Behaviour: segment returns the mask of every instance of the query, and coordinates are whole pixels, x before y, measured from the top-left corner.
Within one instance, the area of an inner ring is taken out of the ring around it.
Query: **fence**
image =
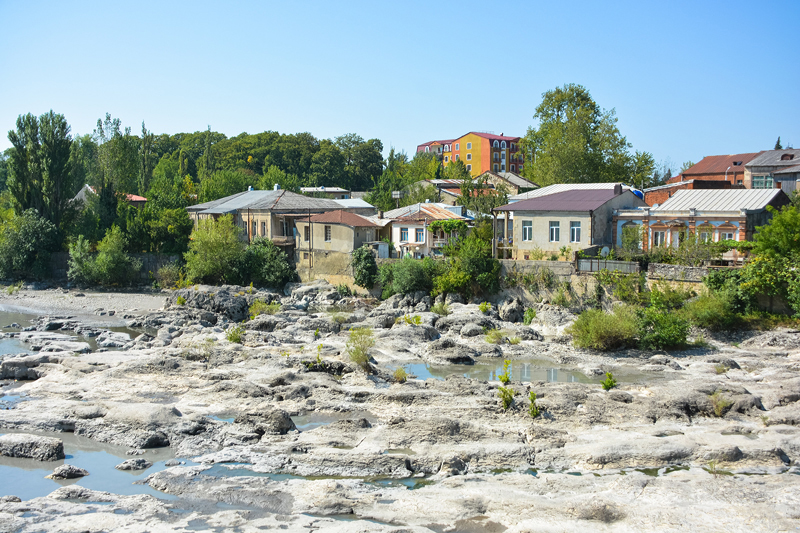
[[[605,269],[606,270],[612,271],[616,270],[623,273],[637,273],[641,270],[638,262],[610,260],[601,259],[597,259],[579,259],[577,263],[577,270],[580,272],[598,272]]]

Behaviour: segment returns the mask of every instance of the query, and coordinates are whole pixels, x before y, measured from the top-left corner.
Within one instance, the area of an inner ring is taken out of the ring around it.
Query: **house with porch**
[[[681,241],[690,233],[701,239],[715,242],[724,240],[750,241],[757,227],[765,224],[772,218],[767,206],[779,208],[790,203],[789,197],[780,189],[728,189],[724,190],[679,190],[669,199],[657,207],[620,208],[613,213],[614,236],[612,245],[617,246],[637,246],[642,249],[650,249],[657,246],[679,246]]]
[[[394,244],[396,252],[399,257],[409,257],[420,258],[428,256],[438,256],[442,254],[442,248],[447,244],[449,236],[442,231],[432,231],[429,227],[432,222],[440,220],[462,220],[466,223],[472,220],[467,215],[463,206],[450,206],[446,204],[426,203],[417,203],[384,213],[383,218],[391,221],[391,240]]]

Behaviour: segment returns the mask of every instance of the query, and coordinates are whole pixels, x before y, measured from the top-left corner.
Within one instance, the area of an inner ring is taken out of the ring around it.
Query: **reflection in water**
[[[443,379],[450,375],[459,374],[469,378],[488,381],[499,381],[498,376],[503,373],[503,359],[480,360],[474,365],[456,365],[436,366],[423,363],[403,365],[407,372],[422,380],[430,378]],[[552,363],[547,361],[530,359],[512,361],[510,367],[511,381],[526,382],[536,381],[598,383],[601,379],[590,378],[580,372],[556,368],[552,368]]]

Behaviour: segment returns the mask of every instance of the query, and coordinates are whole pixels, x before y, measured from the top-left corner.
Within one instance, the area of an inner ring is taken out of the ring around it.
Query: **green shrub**
[[[393,292],[396,294],[406,294],[418,291],[430,293],[433,285],[431,280],[427,275],[422,261],[410,258],[405,258],[393,265]]]
[[[369,246],[365,245],[352,252],[351,265],[353,269],[354,280],[356,285],[363,287],[367,289],[372,289],[379,277],[377,264],[373,253]]]
[[[558,254],[553,253],[553,254],[550,255],[549,258],[550,261],[558,261],[559,257]]]
[[[396,382],[400,383],[404,383],[408,380],[408,375],[406,371],[403,367],[399,367],[394,371],[393,376]]]
[[[507,339],[509,344],[512,345],[519,345],[521,341],[521,338],[517,336],[512,336],[514,337],[510,337]]]
[[[536,317],[536,312],[535,310],[531,308],[527,308],[524,313],[523,320],[523,324],[526,325],[530,325],[535,317]]]
[[[502,385],[507,385],[511,381],[510,366],[511,363],[510,360],[504,360],[503,369],[503,373],[498,375],[498,379],[504,384]]]
[[[565,245],[559,249],[560,254],[565,260],[569,260],[569,256],[571,252],[571,248],[569,246]]]
[[[442,274],[435,277],[433,281],[433,296],[450,293],[463,295],[467,297],[472,294],[472,287],[473,279],[468,273],[463,270],[461,261],[457,259],[452,259],[447,261],[447,268]]]
[[[346,350],[351,360],[365,370],[368,370],[369,360],[368,350],[376,343],[373,336],[372,328],[367,327],[351,328],[348,340],[346,344]]]
[[[141,262],[132,258],[125,252],[126,240],[120,228],[114,224],[108,231],[97,247],[98,253],[93,257],[90,253],[89,243],[81,236],[70,248],[70,255],[68,277],[73,280],[85,283],[96,283],[104,285],[114,285],[130,283],[141,268]]]
[[[480,304],[479,305],[479,310],[484,314],[488,313],[491,309],[491,304],[485,301]]]
[[[597,309],[591,309],[584,311],[566,331],[573,336],[573,343],[576,347],[603,350],[612,350],[635,345],[637,330],[637,317],[635,308],[625,305],[615,307],[614,312],[609,314]]]
[[[529,396],[529,402],[530,400],[529,409],[529,414],[532,418],[537,418],[540,414],[540,410],[536,403],[536,394],[532,391],[530,391]]]
[[[515,392],[511,387],[498,387],[498,394],[501,400],[502,404],[504,410],[508,410],[512,404],[514,400],[514,396]]]
[[[226,332],[226,339],[230,342],[241,344],[243,341],[245,330],[243,326],[238,324],[230,327]]]
[[[277,288],[283,288],[286,283],[296,281],[298,276],[293,263],[287,256],[272,240],[262,237],[255,237],[252,242],[237,259],[234,264],[237,271],[238,282],[241,284],[252,283],[262,286]]]
[[[178,286],[184,281],[185,275],[180,265],[176,262],[169,262],[157,269],[154,277],[159,288],[182,288]]]
[[[182,295],[178,295],[176,299],[176,303],[178,306],[182,306],[186,304],[186,299]]]
[[[612,373],[608,372],[604,375],[606,375],[606,379],[601,382],[602,389],[607,391],[613,388],[617,387],[617,382],[613,377]]]
[[[262,300],[255,300],[249,308],[249,313],[251,320],[260,315],[263,314],[273,315],[280,311],[281,305],[279,302],[275,302],[267,303]]]
[[[431,307],[431,312],[442,316],[446,316],[450,314],[450,310],[448,305],[444,301],[436,304]]]
[[[723,396],[721,392],[718,390],[711,394],[710,398],[715,416],[722,417],[729,409],[733,404],[731,400]]]
[[[697,299],[688,303],[685,307],[686,314],[691,322],[695,325],[715,331],[729,330],[734,329],[740,325],[740,318],[734,311],[730,300],[722,294],[713,292],[699,297]]]
[[[58,249],[59,235],[57,227],[44,218],[39,216],[37,211],[33,209],[28,209],[22,215],[13,217],[5,223],[0,236],[0,278],[41,278],[50,276],[49,267],[50,253]]]
[[[567,296],[567,292],[561,287],[552,301],[553,305],[556,305],[562,307],[568,307],[570,302]]]
[[[493,344],[501,344],[506,337],[503,331],[498,329],[491,329],[486,332],[485,338],[486,342]]]
[[[686,346],[686,340],[690,327],[689,322],[678,312],[650,307],[639,312],[638,327],[639,345],[640,349],[662,349],[681,348]]]
[[[82,283],[91,283],[95,281],[94,264],[94,257],[91,251],[91,243],[80,234],[75,243],[69,245],[68,275],[68,279],[75,282]]]
[[[352,292],[349,287],[345,284],[341,284],[337,285],[336,290],[339,295],[343,297],[348,297],[352,295]]]
[[[345,313],[333,311],[328,313],[331,321],[335,323],[342,324],[344,324],[347,320],[347,316]]]
[[[674,309],[678,309],[684,306],[685,302],[696,295],[693,290],[674,287],[666,283],[659,283],[652,287],[649,297],[650,306],[659,309],[669,310]]]
[[[216,283],[237,281],[239,277],[239,269],[245,249],[245,244],[239,237],[241,229],[233,223],[231,215],[225,215],[216,220],[210,219],[199,220],[197,227],[192,233],[188,251],[184,256],[186,263],[188,278],[194,282]]]
[[[411,316],[406,314],[402,317],[397,317],[395,321],[396,324],[399,324],[403,322],[408,325],[421,325],[421,317],[418,315]]]

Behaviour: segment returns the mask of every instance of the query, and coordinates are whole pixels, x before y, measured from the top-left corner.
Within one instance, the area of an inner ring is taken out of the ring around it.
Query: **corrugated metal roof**
[[[281,211],[313,210],[318,211],[342,209],[341,205],[332,200],[307,197],[303,195],[284,190],[253,190],[240,193],[206,203],[191,206],[186,210],[206,214],[225,214],[247,209],[256,210]]]
[[[320,186],[318,187],[301,187],[300,190],[304,193],[313,193],[317,192],[326,193],[346,193],[351,191],[338,187],[332,187]]]
[[[439,219],[443,220],[450,219],[463,219],[464,217],[458,215],[448,210],[446,204],[441,205],[433,203],[419,203],[386,212],[383,217],[390,219],[420,220],[427,219]]]
[[[346,208],[370,208],[374,209],[375,207],[364,200],[360,198],[353,198],[351,199],[334,199],[335,202]]]
[[[531,191],[509,197],[509,201],[514,202],[555,194],[568,191],[579,190],[585,190],[612,189],[619,183],[583,183],[581,184],[556,184],[544,187]],[[631,189],[630,186],[623,185],[623,190]]]
[[[776,171],[772,173],[776,175],[783,174],[790,174],[800,172],[800,164],[792,166]]]
[[[512,203],[496,208],[497,211],[558,211],[585,212],[595,210],[616,196],[613,189],[585,189],[581,190],[572,190]]]
[[[342,224],[353,227],[376,227],[376,225],[366,218],[359,215],[340,210],[323,213],[310,217],[311,222],[319,223]]]
[[[697,163],[682,173],[685,176],[689,176],[701,174],[724,174],[730,166],[729,173],[736,172],[744,172],[744,166],[750,162],[757,156],[764,152],[757,152],[755,153],[749,153],[709,156],[704,157],[701,161]]]
[[[797,165],[800,160],[800,149],[784,149],[780,150],[773,150],[761,152],[759,156],[750,161],[747,165],[748,167],[771,166],[792,166]],[[793,158],[781,161],[781,157],[785,155],[787,154]]]
[[[692,190],[677,190],[672,197],[658,207],[651,208],[650,212],[687,211],[692,208],[699,211],[708,211],[719,212],[724,211],[737,212],[743,210],[757,210],[764,209],[778,194],[785,194],[779,189],[696,189]]]

